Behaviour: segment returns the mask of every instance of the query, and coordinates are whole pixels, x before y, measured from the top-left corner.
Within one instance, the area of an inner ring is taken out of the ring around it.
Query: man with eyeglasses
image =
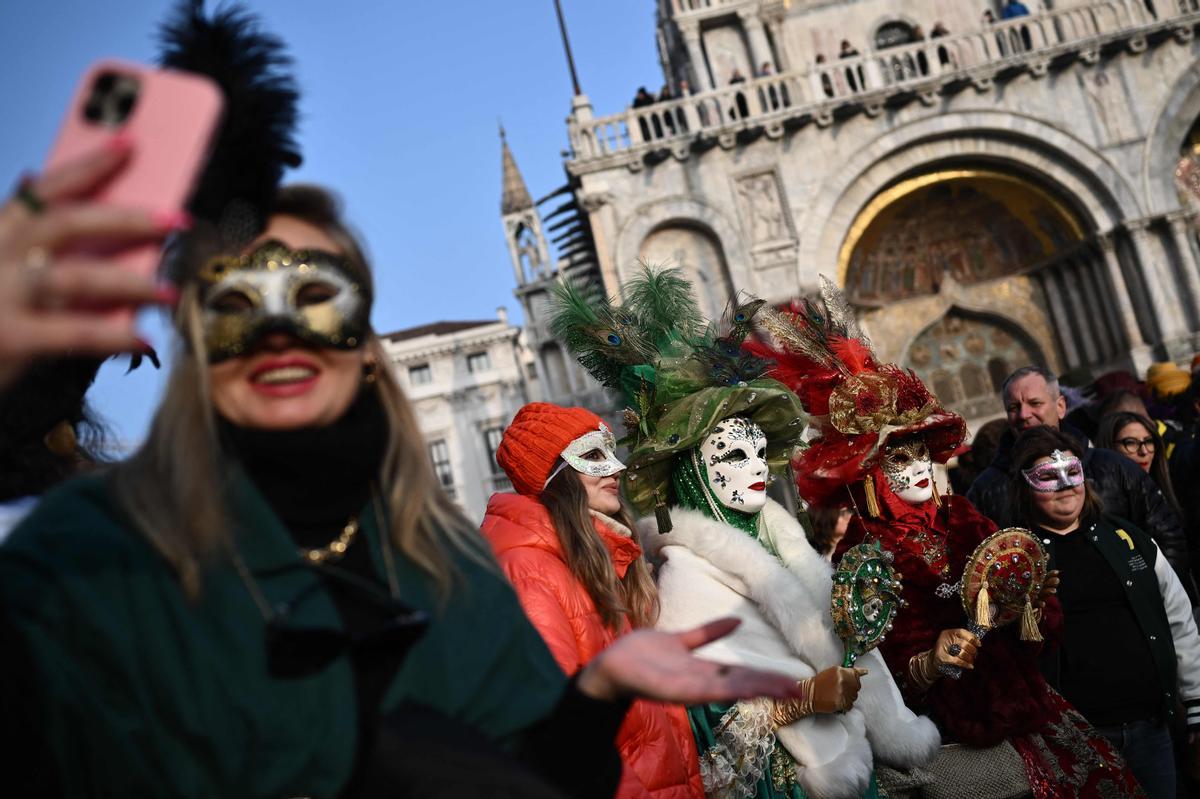
[[[966,496],[979,510],[1002,527],[1016,523],[1010,516],[1014,505],[1009,489],[1010,451],[1016,436],[1026,429],[1039,425],[1056,428],[1078,439],[1085,448],[1084,473],[1102,499],[1105,511],[1125,519],[1150,534],[1174,569],[1194,606],[1200,603],[1200,595],[1191,574],[1188,549],[1182,521],[1150,477],[1128,458],[1112,450],[1092,448],[1083,432],[1061,422],[1066,412],[1066,404],[1055,375],[1042,367],[1026,366],[1011,373],[1000,391],[1010,429],[1002,437],[992,464],[976,478]]]

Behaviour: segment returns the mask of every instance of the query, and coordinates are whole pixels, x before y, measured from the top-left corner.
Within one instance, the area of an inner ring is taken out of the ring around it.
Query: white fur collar
[[[643,550],[665,564],[660,575],[660,598],[669,629],[679,629],[734,612],[744,623],[727,638],[709,645],[703,656],[778,671],[802,677],[842,663],[843,646],[834,631],[830,608],[832,573],[830,563],[812,549],[799,522],[777,503],[769,501],[763,512],[764,532],[759,534],[780,554],[778,559],[745,532],[693,510],[672,508],[673,530],[659,535],[653,516],[638,523]],[[854,710],[842,715],[809,717],[776,732],[778,739],[805,766],[800,780],[811,797],[861,796],[872,769],[872,751],[881,761],[902,768],[923,765],[932,759],[941,740],[929,719],[914,716],[904,704],[887,667],[877,652],[870,652],[857,663],[869,670]]]

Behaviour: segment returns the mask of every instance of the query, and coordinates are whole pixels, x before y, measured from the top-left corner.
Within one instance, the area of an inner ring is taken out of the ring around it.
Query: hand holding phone
[[[162,215],[176,213],[183,209],[204,166],[221,116],[222,98],[219,88],[208,78],[194,74],[153,69],[117,61],[103,61],[90,68],[79,84],[47,163],[48,172],[70,163],[82,155],[118,142],[130,149],[124,163],[105,181],[95,184],[82,199],[102,206],[141,210]],[[156,242],[138,246],[95,239],[72,242],[71,251],[107,256],[126,269],[145,276],[154,275],[161,251]]]
[[[93,68],[83,79],[43,175],[23,182],[17,193],[0,208],[0,391],[13,381],[32,357],[68,353],[103,355],[144,348],[134,329],[133,308],[150,303],[171,304],[178,298],[174,288],[158,286],[153,278],[162,238],[188,224],[188,216],[181,210],[203,165],[220,113],[220,94],[206,78],[159,72],[109,62]]]

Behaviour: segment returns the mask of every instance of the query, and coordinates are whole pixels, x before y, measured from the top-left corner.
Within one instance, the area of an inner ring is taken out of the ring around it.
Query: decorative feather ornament
[[[225,6],[206,17],[203,0],[183,0],[160,29],[160,62],[164,67],[206,75],[220,85],[225,101],[224,116],[212,155],[187,208],[195,218],[215,225],[227,244],[240,245],[260,232],[285,169],[302,163],[294,132],[297,121],[298,87],[288,71],[292,63],[280,39],[262,30],[258,19],[240,5]]]
[[[563,280],[553,287],[554,306],[549,321],[549,329],[554,336],[565,343],[576,356],[579,363],[604,387],[624,392],[629,403],[634,404],[640,376],[631,371],[635,366],[652,362],[657,352],[639,319],[624,308],[616,307],[595,288]]]

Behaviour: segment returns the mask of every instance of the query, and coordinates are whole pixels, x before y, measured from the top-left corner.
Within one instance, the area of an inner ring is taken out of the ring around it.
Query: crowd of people
[[[279,186],[285,166],[299,161],[290,130],[297,93],[279,43],[236,6],[210,16],[188,3],[168,27],[165,65],[197,70],[194,44],[257,57],[207,65],[218,79],[240,70],[213,156],[187,209],[119,210],[91,199],[141,144],[120,134],[72,162],[23,181],[0,212],[0,622],[6,671],[0,684],[6,784],[16,796],[377,797],[421,796],[824,799],[895,796],[1175,797],[1200,749],[1200,676],[1195,557],[1198,379],[1170,363],[1156,365],[1144,384],[1112,374],[1071,387],[1037,365],[1017,368],[999,390],[1006,417],[968,447],[966,424],[909,371],[879,359],[835,287],[781,312],[744,297],[721,320],[703,321],[692,287],[676,270],[643,268],[618,303],[566,281],[556,289],[552,330],[625,406],[621,441],[596,410],[532,402],[511,419],[495,456],[514,489],[491,497],[481,529],[467,519],[434,478],[415,416],[371,324],[372,270],[334,195],[318,186]],[[152,305],[169,310],[177,335],[166,390],[143,444],[124,462],[100,463],[85,395],[102,358],[122,353],[157,364],[125,310]],[[863,618],[894,611],[880,639],[839,624],[833,561],[857,545],[876,547],[895,574],[866,581]],[[1012,611],[1000,584],[965,607],[975,561],[1022,527],[1042,574]],[[167,240],[159,280],[136,275],[101,253],[124,243]],[[939,489],[934,467],[958,456],[961,493]],[[794,512],[767,494],[777,480],[808,509]],[[904,603],[880,593],[894,578]],[[235,206],[244,224],[222,225]]]

